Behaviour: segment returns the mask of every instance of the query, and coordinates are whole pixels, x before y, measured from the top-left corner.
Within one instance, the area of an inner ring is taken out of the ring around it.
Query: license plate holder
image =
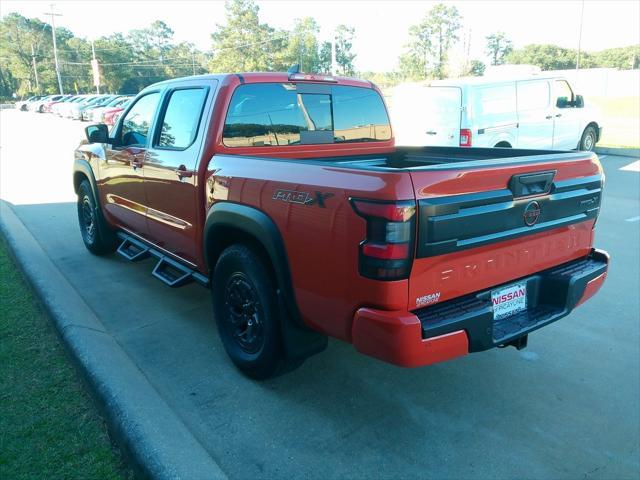
[[[502,319],[523,311],[527,309],[527,286],[525,281],[519,283],[511,284],[491,291],[491,298],[493,310],[493,321]]]

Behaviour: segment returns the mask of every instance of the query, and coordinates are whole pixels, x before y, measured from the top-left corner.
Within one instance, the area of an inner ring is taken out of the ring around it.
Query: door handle
[[[556,114],[555,117],[558,118],[562,116],[561,112],[560,114]]]
[[[552,119],[553,117],[552,115],[548,115],[544,118],[546,119],[549,120],[547,119]]]
[[[181,165],[174,171],[181,180],[184,178],[189,178],[193,176],[193,171],[187,169],[185,165]]]
[[[431,130],[424,132],[428,135],[436,135],[437,133],[436,131]]]

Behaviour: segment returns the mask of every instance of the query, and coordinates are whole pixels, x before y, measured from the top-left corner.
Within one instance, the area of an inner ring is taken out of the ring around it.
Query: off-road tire
[[[232,362],[246,375],[254,379],[266,379],[277,375],[286,370],[280,325],[280,314],[275,281],[265,261],[249,247],[241,244],[235,244],[225,249],[220,256],[213,272],[211,289],[214,315],[223,345]]]
[[[116,250],[118,244],[116,235],[106,223],[97,208],[97,203],[88,180],[83,180],[78,188],[77,197],[77,206],[78,220],[82,238],[86,248],[92,253],[96,255],[104,255],[112,253]]]

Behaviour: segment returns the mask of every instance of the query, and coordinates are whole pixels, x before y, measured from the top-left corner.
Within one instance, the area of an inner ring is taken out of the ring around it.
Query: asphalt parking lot
[[[612,260],[609,276],[600,293],[570,316],[531,335],[527,350],[503,349],[474,354],[455,361],[412,370],[398,368],[358,354],[350,345],[331,340],[327,351],[308,360],[299,370],[261,384],[242,377],[226,358],[212,318],[209,292],[196,284],[171,290],[150,276],[152,262],[130,264],[116,255],[97,259],[84,249],[77,226],[71,175],[73,149],[85,124],[37,114],[3,110],[0,114],[0,197],[14,205],[14,211],[60,270],[160,394],[230,478],[638,478],[640,468],[640,174],[631,157],[602,156],[607,178],[603,209],[597,227],[596,245],[611,252]]]

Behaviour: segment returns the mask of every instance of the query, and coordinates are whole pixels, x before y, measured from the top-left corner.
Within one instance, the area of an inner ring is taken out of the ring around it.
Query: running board
[[[125,258],[130,261],[138,261],[148,257],[150,252],[150,248],[146,245],[139,241],[131,237],[126,236],[116,251]],[[122,238],[122,234],[118,236]]]
[[[158,260],[152,271],[152,275],[161,281],[166,285],[173,288],[195,281],[205,287],[209,287],[209,280],[206,276],[187,266],[171,258],[167,255],[159,250],[128,234],[122,232],[118,232],[118,237],[123,241],[117,250],[117,252],[128,260],[133,262],[141,260],[152,256]]]

